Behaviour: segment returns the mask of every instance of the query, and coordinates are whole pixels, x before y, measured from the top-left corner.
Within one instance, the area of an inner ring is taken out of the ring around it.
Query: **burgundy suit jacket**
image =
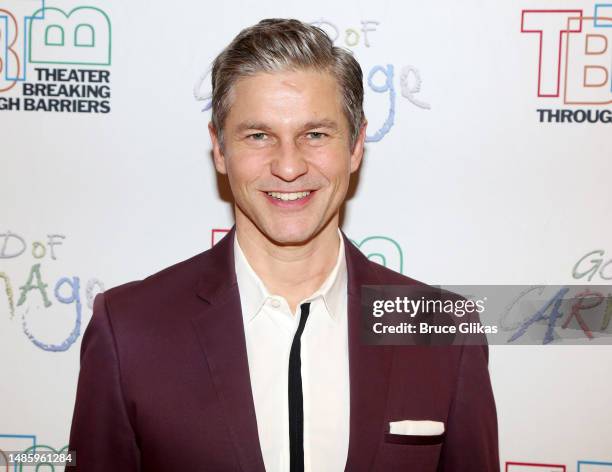
[[[264,471],[250,382],[240,299],[233,261],[234,228],[212,248],[141,280],[114,287],[95,296],[93,316],[84,333],[81,348],[81,364],[68,448],[76,451],[76,465],[65,470],[88,472]],[[488,346],[370,346],[360,343],[360,289],[363,284],[421,284],[367,259],[343,234],[348,275],[348,322],[350,378],[350,434],[346,471],[477,472],[499,471],[496,410],[488,370]],[[444,435],[430,437],[389,434],[388,423],[405,419],[443,421],[446,429]]]

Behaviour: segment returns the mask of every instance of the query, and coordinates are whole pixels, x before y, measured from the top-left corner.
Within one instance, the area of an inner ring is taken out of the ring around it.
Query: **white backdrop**
[[[77,379],[81,336],[91,316],[93,295],[102,289],[143,277],[211,247],[212,230],[231,227],[231,207],[219,193],[207,132],[211,61],[241,29],[267,17],[293,17],[322,26],[341,45],[353,51],[364,70],[369,139],[359,182],[347,205],[342,229],[368,253],[385,254],[387,266],[430,284],[529,284],[610,283],[612,251],[611,129],[612,77],[612,7],[590,1],[416,2],[367,1],[253,2],[195,2],[32,0],[0,0],[0,342],[0,449],[9,450],[37,443],[59,449],[67,444]],[[612,471],[611,346],[493,346],[490,350],[490,370],[497,402],[502,462],[544,463],[547,467],[507,466],[509,470]],[[582,256],[598,250],[578,265],[581,273],[601,261],[600,271],[579,278],[572,272]],[[555,122],[565,109],[573,120],[591,116],[596,123]],[[540,9],[576,11],[538,13]]]

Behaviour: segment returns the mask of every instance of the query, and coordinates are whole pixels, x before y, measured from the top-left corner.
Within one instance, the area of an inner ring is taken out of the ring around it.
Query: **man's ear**
[[[356,171],[359,167],[361,163],[364,153],[364,148],[366,135],[367,121],[364,117],[364,120],[360,128],[353,150],[351,154],[350,171],[352,173]]]
[[[212,145],[213,157],[215,167],[218,172],[222,174],[227,174],[225,163],[225,158],[223,154],[220,146],[218,137],[217,132],[214,127],[212,122],[209,122],[208,127]]]

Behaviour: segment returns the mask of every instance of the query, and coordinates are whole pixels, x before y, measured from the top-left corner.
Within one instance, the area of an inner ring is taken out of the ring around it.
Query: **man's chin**
[[[314,236],[314,232],[312,229],[300,228],[285,228],[287,227],[276,230],[271,230],[266,233],[266,237],[272,242],[277,245],[284,246],[304,245],[311,241]]]

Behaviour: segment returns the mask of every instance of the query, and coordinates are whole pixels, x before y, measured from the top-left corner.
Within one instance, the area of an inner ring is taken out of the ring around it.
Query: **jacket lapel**
[[[381,284],[373,263],[352,244],[343,231],[348,278],[348,327],[350,391],[350,430],[348,455],[345,471],[353,472],[370,470],[374,458],[385,432],[385,413],[392,355],[392,346],[372,346],[361,344],[361,286]]]
[[[207,253],[207,258],[203,263],[203,271],[196,288],[198,296],[204,301],[201,312],[192,319],[193,324],[206,358],[212,379],[222,404],[235,450],[243,471],[265,472],[259,440],[250,379],[240,300],[234,267],[233,246],[235,230],[234,225],[229,233]],[[385,431],[385,412],[392,355],[392,346],[364,346],[360,340],[361,300],[361,286],[381,284],[372,264],[343,232],[348,279],[347,296],[350,390],[350,428],[348,456],[345,470],[352,472],[369,470]]]
[[[259,440],[250,379],[240,300],[234,267],[233,247],[235,226],[208,253],[208,259],[203,262],[203,272],[196,288],[198,296],[204,301],[201,312],[192,319],[193,324],[205,356],[213,383],[221,401],[234,447],[238,457],[241,468],[244,472],[265,471]]]

